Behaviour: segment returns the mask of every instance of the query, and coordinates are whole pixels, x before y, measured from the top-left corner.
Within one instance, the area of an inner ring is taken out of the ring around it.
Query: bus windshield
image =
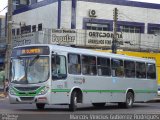
[[[11,81],[12,83],[21,84],[33,84],[45,82],[47,79],[48,81],[49,75],[49,57],[47,57],[36,55],[38,56],[26,57],[22,57],[14,58],[12,59],[11,72]]]

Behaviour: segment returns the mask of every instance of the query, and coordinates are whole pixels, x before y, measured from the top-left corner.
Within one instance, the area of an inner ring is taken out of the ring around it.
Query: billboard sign
[[[76,32],[77,34],[76,30],[68,29],[53,29],[52,32],[51,44],[61,44],[72,45],[76,44]]]

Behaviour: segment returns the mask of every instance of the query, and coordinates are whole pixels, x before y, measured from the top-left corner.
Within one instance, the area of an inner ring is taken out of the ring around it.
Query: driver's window
[[[65,56],[55,55],[52,57],[52,79],[59,79],[66,78],[67,74],[66,67],[66,60]]]

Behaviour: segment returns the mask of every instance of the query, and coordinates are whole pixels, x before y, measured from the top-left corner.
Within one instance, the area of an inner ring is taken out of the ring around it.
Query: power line
[[[8,6],[7,6],[3,8],[0,12],[4,11]]]

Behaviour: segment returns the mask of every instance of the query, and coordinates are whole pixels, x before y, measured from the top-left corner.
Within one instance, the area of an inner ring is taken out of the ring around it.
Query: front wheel
[[[75,111],[77,108],[77,92],[75,91],[73,91],[71,95],[71,100],[69,106],[69,110],[71,111]]]
[[[46,104],[41,103],[37,103],[36,105],[37,109],[42,110],[44,109],[45,105]]]

